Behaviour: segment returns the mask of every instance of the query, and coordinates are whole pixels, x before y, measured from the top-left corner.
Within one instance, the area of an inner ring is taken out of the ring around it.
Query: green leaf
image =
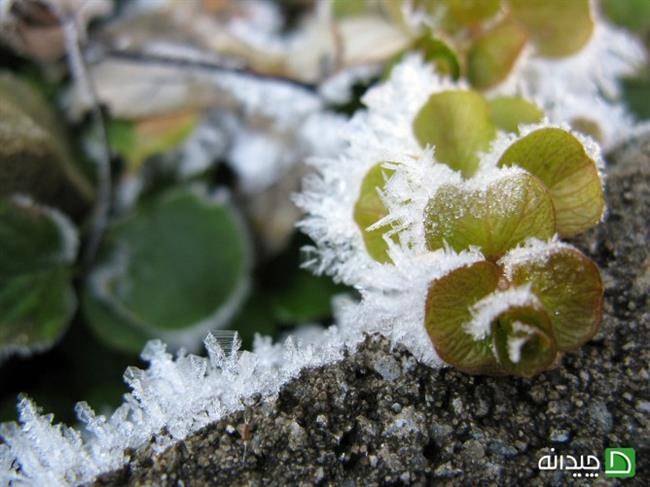
[[[650,31],[650,2],[647,0],[602,0],[600,2],[605,13],[614,23],[620,25],[638,33],[642,34]]]
[[[629,110],[639,119],[650,119],[650,76],[646,67],[646,74],[633,78],[626,78],[621,80],[623,91],[623,98]]]
[[[499,316],[493,324],[493,332],[494,348],[500,365],[510,374],[526,377],[531,377],[540,373],[552,366],[557,355],[557,349],[550,320],[547,313],[543,309],[539,309],[532,306],[514,306]]]
[[[516,21],[521,22],[529,33],[540,55],[547,57],[564,57],[576,53],[588,42],[591,37],[594,26],[589,0],[509,0],[513,17]]]
[[[456,22],[467,25],[484,21],[494,16],[498,13],[500,6],[500,0],[483,0],[479,2],[472,0],[444,0],[449,10],[449,12]]]
[[[370,169],[364,178],[361,185],[359,198],[355,204],[353,216],[354,220],[361,230],[366,249],[372,258],[382,263],[390,262],[390,258],[387,253],[388,245],[383,238],[384,233],[389,229],[381,228],[370,231],[366,229],[387,215],[388,213],[378,193],[378,189],[383,189],[387,180],[389,179],[393,172],[392,170],[383,168],[383,163],[378,163]]]
[[[332,0],[332,13],[336,19],[353,16],[358,16],[367,13],[369,5],[367,4],[366,0]]]
[[[531,284],[533,293],[539,298],[550,317],[559,351],[565,351],[576,349],[595,335],[599,328],[602,317],[603,297],[603,285],[598,268],[592,261],[576,249],[562,247],[551,252],[547,259],[526,262],[513,266],[510,272],[513,285]]]
[[[176,147],[184,141],[193,131],[196,127],[198,122],[198,115],[193,112],[186,112],[154,117],[133,122],[125,120],[112,120],[108,127],[109,142],[112,148],[121,154],[128,161],[130,170],[137,170],[146,159],[154,155],[163,153]]]
[[[424,7],[436,18],[441,14],[444,14],[442,21],[447,29],[456,30],[475,25],[493,17],[498,13],[500,6],[500,0],[483,0],[479,1],[473,0],[416,0],[415,5],[416,7],[420,5]]]
[[[332,312],[331,307],[331,299],[337,294],[346,289],[341,286],[334,284],[330,278],[315,276],[308,272],[301,270],[296,273],[287,286],[271,297],[273,305],[273,313],[279,322],[290,324],[299,324],[317,321],[330,317]]]
[[[111,149],[119,154],[126,159],[128,159],[130,154],[134,152],[136,145],[135,122],[129,120],[119,119],[112,119],[108,121],[106,128],[108,140]]]
[[[77,250],[76,231],[66,217],[54,210],[39,206],[26,199],[15,198],[0,201],[0,357],[18,352],[22,353],[50,348],[65,331],[76,308],[76,300],[71,284],[71,265],[74,261]]]
[[[520,124],[530,124],[539,122],[543,119],[544,113],[537,105],[520,97],[514,96],[505,96],[495,98],[489,101],[490,115],[493,122],[499,129],[509,132],[518,133],[518,128]]]
[[[133,214],[111,225],[106,234],[106,244],[102,250],[100,262],[90,275],[86,288],[84,308],[90,323],[99,336],[115,346],[129,350],[139,348],[143,340],[150,337],[163,336],[173,345],[184,332],[199,328],[219,327],[232,316],[243,297],[249,273],[249,243],[241,225],[229,206],[191,189],[174,189],[139,207]],[[121,337],[110,338],[114,327]]]
[[[74,163],[70,150],[65,141],[65,136],[60,129],[61,123],[39,93],[26,83],[11,75],[5,73],[0,75],[0,197],[6,197],[15,193],[27,194],[42,202],[75,212],[80,207],[87,207],[94,197],[94,190],[81,171]]]
[[[570,120],[571,128],[585,135],[589,136],[595,140],[599,142],[603,142],[603,134],[601,129],[598,123],[594,120],[589,119],[584,117],[576,117]]]
[[[550,192],[555,208],[557,231],[561,236],[574,236],[597,224],[602,217],[605,207],[604,197],[600,178],[595,161],[590,158],[580,141],[569,132],[558,128],[544,128],[535,131],[516,141],[505,151],[498,164],[502,166],[518,165],[541,179]]]
[[[485,32],[473,42],[468,52],[467,65],[467,75],[473,86],[483,90],[494,86],[505,80],[512,70],[527,41],[527,32],[514,21],[505,20]]]
[[[126,312],[120,309],[111,302],[110,296],[103,295],[87,287],[82,298],[82,308],[87,321],[95,335],[105,344],[115,349],[131,353],[135,355],[139,354],[147,341],[156,336],[154,332],[147,330],[139,323],[132,321]]]
[[[488,185],[487,189],[467,189],[462,186],[444,185],[436,193],[425,208],[425,236],[428,248],[432,250],[442,248],[445,242],[457,252],[473,246],[478,246],[487,259],[495,259],[532,236],[546,240],[555,233],[555,222],[553,206],[550,196],[542,183],[534,176],[524,173],[514,175],[501,178]]]
[[[460,77],[461,71],[460,61],[457,54],[450,44],[436,37],[427,31],[426,33],[414,40],[411,46],[397,53],[389,59],[384,68],[381,79],[384,81],[390,77],[393,67],[403,60],[405,56],[416,50],[421,53],[425,61],[434,65],[437,72],[443,75],[447,75],[456,80]]]
[[[484,297],[496,290],[501,272],[496,265],[487,261],[481,261],[455,270],[432,282],[429,288],[425,308],[425,327],[440,358],[446,362],[467,373],[474,374],[498,374],[499,368],[492,350],[492,340],[490,336],[478,341],[464,330],[463,325],[472,320],[471,307]]]
[[[460,74],[460,63],[457,54],[449,44],[428,32],[414,41],[412,49],[422,53],[425,61],[432,63],[436,66],[436,71],[442,74],[451,76],[455,80],[459,78]]]
[[[435,155],[437,160],[446,164],[455,170],[460,170],[465,177],[469,177],[476,171],[479,162],[478,151],[488,151],[491,142],[497,133],[490,119],[489,108],[486,102],[481,95],[474,91],[456,90],[451,90],[433,94],[415,117],[413,128],[415,136],[421,146],[435,145]]]

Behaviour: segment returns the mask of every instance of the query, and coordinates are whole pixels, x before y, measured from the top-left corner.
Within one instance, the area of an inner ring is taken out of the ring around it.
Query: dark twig
[[[154,64],[171,66],[179,68],[187,68],[218,73],[230,73],[239,74],[261,80],[274,81],[287,84],[304,89],[309,91],[316,92],[318,87],[315,84],[303,82],[280,76],[266,74],[254,71],[247,68],[225,66],[212,62],[171,56],[167,56],[133,51],[115,50],[111,50],[106,53],[108,57],[141,64]]]
[[[92,109],[94,121],[99,129],[99,136],[102,149],[101,154],[97,162],[97,190],[95,206],[93,212],[89,234],[83,257],[84,266],[89,267],[94,260],[107,225],[111,204],[112,185],[110,164],[111,154],[105,120],[101,109],[93,82],[88,74],[88,70],[82,52],[77,25],[74,16],[64,13],[53,7],[54,12],[59,16],[63,29],[66,46],[67,56],[70,71],[82,94],[87,97]]]

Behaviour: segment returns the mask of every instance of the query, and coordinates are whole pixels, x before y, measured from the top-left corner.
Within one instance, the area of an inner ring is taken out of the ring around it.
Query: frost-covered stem
[[[170,56],[124,50],[111,50],[107,52],[108,57],[141,64],[159,64],[188,69],[193,69],[201,71],[208,71],[216,73],[231,73],[244,75],[254,79],[279,82],[305,89],[315,93],[317,92],[317,88],[314,84],[302,82],[292,79],[280,76],[262,73],[246,68],[242,68],[225,66],[211,62],[177,56]]]
[[[78,85],[82,94],[88,98],[93,114],[94,120],[99,128],[99,134],[102,150],[97,162],[97,190],[96,201],[93,213],[88,241],[84,252],[83,261],[84,265],[88,266],[93,262],[106,227],[111,206],[112,185],[110,167],[111,154],[105,120],[101,109],[93,82],[88,74],[88,70],[82,53],[79,38],[79,33],[75,16],[62,12],[56,5],[49,3],[52,9],[58,17],[62,24],[69,68],[74,80]]]

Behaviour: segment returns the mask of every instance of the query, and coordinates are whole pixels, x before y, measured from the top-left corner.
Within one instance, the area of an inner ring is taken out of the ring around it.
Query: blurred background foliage
[[[26,0],[18,11],[20,40],[0,43],[0,245],[0,420],[15,419],[15,394],[25,392],[63,421],[73,421],[73,404],[83,399],[100,412],[116,405],[126,390],[120,377],[126,366],[138,363],[137,355],[148,338],[161,338],[173,348],[196,349],[209,329],[237,330],[249,348],[256,333],[278,337],[304,324],[330,325],[332,297],[352,291],[301,268],[301,249],[311,243],[293,227],[298,215],[289,198],[306,171],[302,162],[313,150],[294,150],[297,127],[283,132],[262,116],[250,116],[240,102],[223,107],[204,86],[188,81],[180,101],[149,90],[150,97],[102,102],[104,128],[83,97],[69,90],[79,73],[69,71],[60,20],[40,0]],[[462,67],[477,87],[488,87],[505,76],[514,62],[507,56],[485,67],[481,57],[483,50],[520,51],[516,28],[506,25],[490,39],[478,41],[462,60],[445,42],[428,32],[393,48],[365,53],[384,66],[355,82],[345,99],[325,99],[322,111],[342,119],[362,107],[359,100],[367,87],[388,75],[391,66],[407,52],[417,50],[441,71],[458,78]],[[131,1],[96,0],[97,11],[85,13],[81,34],[109,43],[126,35],[134,46],[144,39],[189,36],[133,19],[112,26],[103,15],[121,16]],[[224,141],[208,134],[215,126],[224,134],[242,136],[241,151],[253,144],[245,137],[252,132],[278,143],[280,156],[291,155],[290,162],[270,168],[279,172],[261,187],[232,161],[242,152],[223,150]],[[228,61],[233,53],[242,55],[269,79],[282,78],[310,93],[317,92],[319,60],[305,64],[297,77],[294,68],[240,52],[227,41],[217,60],[234,73],[242,70],[241,64]],[[650,2],[646,0],[602,0],[603,10],[611,20],[650,42]],[[650,77],[649,70],[623,82],[625,101],[638,118],[650,118]],[[102,160],[104,129],[109,146],[111,190],[107,225],[99,233],[94,225],[103,182],[96,169]],[[282,16],[280,29],[289,33],[320,6],[318,0],[275,1]],[[468,19],[487,17],[499,2],[466,3],[444,0],[458,10],[445,22],[450,33]],[[337,0],[332,11],[335,18],[354,16],[379,7],[392,11],[391,0],[373,2]],[[247,15],[240,1],[201,0],[202,11],[218,19]],[[109,69],[117,78],[113,91],[142,81]],[[151,105],[150,114],[133,116],[130,111]],[[182,164],[196,160],[196,146],[202,162],[196,168]],[[153,76],[148,90],[162,82]],[[356,35],[367,35],[366,24]],[[200,139],[201,130],[208,131],[207,138]],[[97,250],[92,242],[101,236]]]

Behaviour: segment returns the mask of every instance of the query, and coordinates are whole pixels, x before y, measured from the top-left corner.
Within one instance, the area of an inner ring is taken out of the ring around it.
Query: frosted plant
[[[618,79],[638,73],[647,60],[642,43],[626,32],[609,24],[600,13],[598,2],[587,0],[489,0],[478,2],[460,2],[453,0],[387,0],[383,2],[366,2],[365,7],[348,14],[390,18],[407,39],[407,46],[395,54],[389,65],[410,52],[418,51],[442,74],[467,80],[474,88],[485,92],[524,96],[538,101],[551,121],[570,123],[576,128],[598,138],[607,149],[627,135],[636,123],[620,103],[621,96]],[[334,2],[335,6],[345,2]]]
[[[343,133],[350,145],[338,156],[313,161],[321,174],[309,178],[298,203],[309,213],[301,225],[317,242],[309,266],[359,288],[361,301],[339,300],[337,308],[339,326],[329,329],[311,343],[273,345],[269,339],[258,339],[253,352],[223,351],[210,335],[206,341],[208,359],[181,352],[173,358],[159,341],[149,342],[142,357],[150,363],[148,370],[128,369],[124,376],[132,391],[110,418],[95,415],[84,403],[76,411],[85,428],[82,432],[53,424],[26,398],[20,399],[20,425],[6,424],[0,432],[0,478],[3,483],[65,485],[89,481],[101,473],[121,466],[127,459],[125,451],[151,442],[156,452],[236,409],[255,395],[272,396],[302,369],[336,361],[363,339],[364,333],[378,332],[408,347],[419,359],[436,366],[443,360],[469,372],[530,376],[554,365],[560,352],[576,348],[598,330],[602,303],[602,285],[596,266],[557,236],[575,235],[598,223],[604,212],[600,172],[603,167],[597,144],[564,125],[550,123],[541,109],[528,99],[491,92],[486,98],[469,88],[468,82],[455,82],[439,77],[416,56],[396,65],[388,82],[370,91],[363,99],[369,110],[356,115]],[[551,108],[551,118],[572,118],[557,105]],[[265,100],[248,92],[241,102]]]
[[[389,331],[389,336],[407,345],[419,358],[433,364],[441,359],[471,373],[534,375],[554,364],[558,353],[577,348],[598,330],[602,308],[602,285],[597,267],[575,248],[559,242],[558,236],[574,236],[599,223],[605,210],[600,172],[603,164],[597,143],[563,125],[550,124],[536,105],[520,97],[483,96],[477,92],[437,76],[419,57],[410,57],[394,67],[389,81],[369,91],[363,101],[369,108],[350,121],[349,146],[337,159],[318,159],[314,161],[321,174],[309,177],[297,202],[308,212],[301,226],[317,242],[307,266],[357,287],[363,296],[359,305],[349,304],[339,324],[363,322]]]
[[[504,93],[523,93],[538,100],[544,107],[550,119],[558,122],[567,121],[578,129],[597,137],[605,148],[610,148],[625,139],[637,123],[620,102],[621,94],[618,79],[637,73],[647,60],[643,46],[626,32],[609,24],[597,15],[592,37],[582,50],[568,57],[559,59],[548,59],[532,56],[517,66],[510,79],[496,89]]]

